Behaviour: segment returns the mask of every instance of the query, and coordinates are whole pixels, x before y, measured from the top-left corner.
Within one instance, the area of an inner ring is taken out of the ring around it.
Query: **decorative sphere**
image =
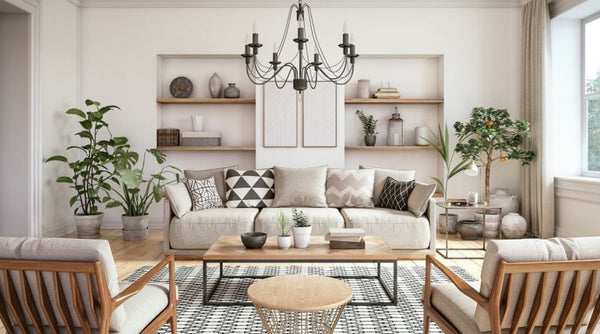
[[[521,216],[517,213],[510,213],[502,218],[501,229],[504,237],[509,238],[521,238],[525,236],[527,230],[527,226],[525,218]]]

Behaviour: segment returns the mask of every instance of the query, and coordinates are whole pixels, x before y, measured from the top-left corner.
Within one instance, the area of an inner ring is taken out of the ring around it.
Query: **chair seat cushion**
[[[329,230],[329,228],[344,228],[344,220],[338,209],[332,208],[322,208],[302,207],[297,209],[302,211],[308,216],[312,229],[311,235],[325,235]],[[292,208],[263,208],[256,218],[255,231],[260,232],[264,232],[270,235],[280,235],[278,222],[279,212],[283,210],[288,222],[290,228],[291,226]]]
[[[367,235],[374,235],[382,237],[385,242],[393,249],[424,249],[429,247],[430,239],[430,231],[429,222],[426,217],[417,217],[409,211],[401,211],[384,208],[343,208],[341,212],[346,222],[346,228],[361,228],[365,231]]]
[[[431,302],[433,307],[458,329],[461,334],[468,334],[481,333],[477,325],[474,320],[474,316],[477,306],[476,302],[465,295],[452,283],[441,283],[437,284],[432,284],[432,289]],[[470,283],[476,290],[478,282]]]
[[[217,239],[220,235],[237,235],[246,232],[252,232],[255,218],[258,212],[257,208],[214,208],[198,211],[193,211],[180,218],[174,217],[169,228],[171,248],[178,249],[208,249]]]
[[[119,334],[134,334],[141,333],[146,326],[168,306],[169,298],[169,288],[168,284],[156,283],[149,283],[137,294],[125,302],[123,305],[127,319]],[[132,283],[119,283],[121,291],[128,287]]]

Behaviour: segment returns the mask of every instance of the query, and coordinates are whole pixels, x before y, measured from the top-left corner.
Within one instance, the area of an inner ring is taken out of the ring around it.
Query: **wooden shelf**
[[[425,146],[346,146],[345,149],[348,150],[354,150],[375,151],[407,151],[430,150],[435,150],[432,146],[427,145]]]
[[[255,104],[255,99],[241,98],[232,99],[222,98],[157,98],[157,103],[166,104]]]
[[[245,146],[158,146],[157,149],[161,151],[255,151],[255,147]]]
[[[379,98],[381,99],[373,98],[364,99],[354,98],[345,99],[345,104],[440,104],[444,102],[444,99],[424,98],[405,98],[393,99]]]

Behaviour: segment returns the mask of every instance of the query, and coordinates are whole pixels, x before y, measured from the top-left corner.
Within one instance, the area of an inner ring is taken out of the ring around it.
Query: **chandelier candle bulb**
[[[348,34],[349,32],[349,25],[347,21],[344,21],[343,26],[343,32],[344,34]]]

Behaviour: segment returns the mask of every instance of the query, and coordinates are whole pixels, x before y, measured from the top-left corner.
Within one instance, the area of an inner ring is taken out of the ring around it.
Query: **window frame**
[[[581,20],[581,64],[580,68],[581,74],[581,104],[582,126],[582,170],[581,175],[584,176],[600,178],[600,171],[589,171],[588,166],[588,100],[600,98],[600,92],[592,93],[586,93],[586,80],[585,76],[586,62],[586,57],[585,53],[586,49],[586,42],[585,27],[587,23],[600,19],[600,11],[586,17]]]

